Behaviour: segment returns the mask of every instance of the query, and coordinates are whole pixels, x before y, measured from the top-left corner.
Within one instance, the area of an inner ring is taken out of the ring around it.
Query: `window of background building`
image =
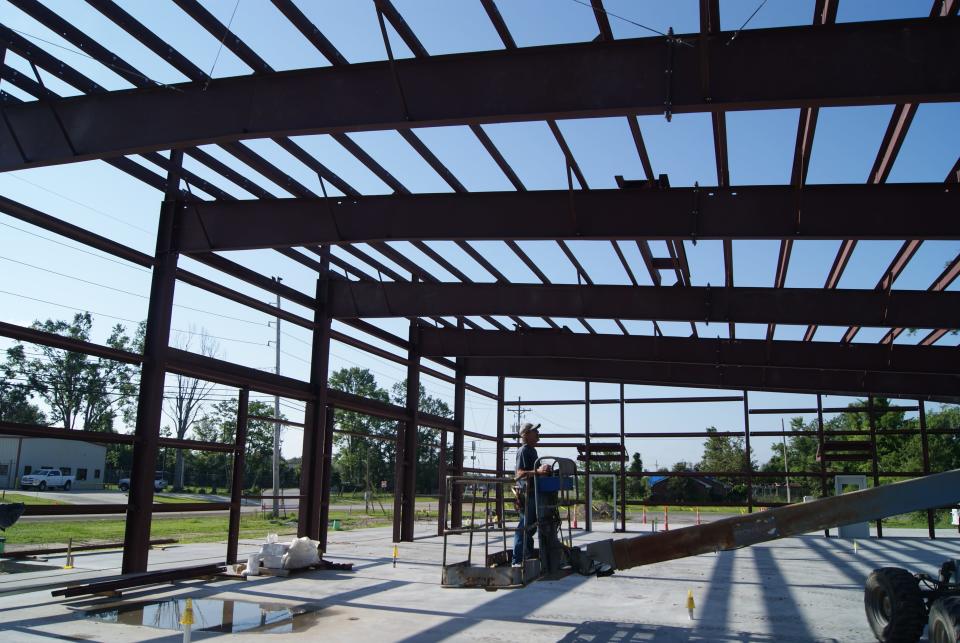
[[[61,476],[62,475],[71,475],[72,471],[73,470],[69,467],[60,467]]]
[[[30,465],[26,465],[24,468],[24,475],[28,475],[32,472],[32,468]]]
[[[101,473],[102,472],[98,469],[95,469],[94,475],[94,479],[100,479]]]
[[[77,481],[86,480],[87,478],[87,469],[83,468],[78,468],[77,471],[76,475],[76,479]]]
[[[0,476],[7,476],[9,472],[9,465],[5,464],[0,464]]]

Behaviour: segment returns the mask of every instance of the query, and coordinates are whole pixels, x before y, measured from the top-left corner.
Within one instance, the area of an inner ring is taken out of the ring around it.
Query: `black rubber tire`
[[[47,485],[45,481],[42,482],[41,481],[38,487],[39,491],[45,491],[47,487]]]
[[[928,639],[930,643],[958,643],[960,639],[960,597],[948,597],[939,599],[931,606],[928,621]]]
[[[866,581],[864,598],[867,620],[876,637],[880,643],[915,643],[919,640],[926,622],[926,612],[917,579],[905,569],[889,567],[874,570]]]
[[[119,490],[123,492],[124,492],[128,491],[129,487],[128,485],[124,484],[120,484],[119,486]]]
[[[65,491],[70,491],[72,484],[71,486],[71,481],[66,481],[63,487],[64,492]]]

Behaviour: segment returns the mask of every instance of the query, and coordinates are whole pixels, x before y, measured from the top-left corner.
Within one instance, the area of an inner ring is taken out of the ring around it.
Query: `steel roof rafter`
[[[156,88],[111,92],[106,97],[61,99],[54,103],[75,148],[37,135],[51,122],[49,108],[32,104],[12,106],[7,115],[27,156],[26,161],[11,147],[8,133],[0,146],[0,169],[6,170],[248,138],[439,125],[654,113],[663,112],[663,82],[623,84],[622,78],[662,78],[663,37],[438,56],[284,72],[271,72],[176,85],[180,92]],[[705,38],[698,35],[684,36],[694,47],[676,47],[671,111],[675,113],[739,109],[948,101],[960,99],[960,70],[948,65],[917,67],[912,61],[919,59],[954,59],[960,57],[960,26],[953,20],[918,19],[838,24],[825,27],[789,27],[753,30],[734,47],[715,47],[710,64],[711,81],[718,89],[707,103],[701,94],[698,44]],[[392,101],[371,99],[395,93],[394,68],[401,78],[409,111]],[[563,104],[557,104],[555,95],[542,87],[566,86]],[[836,81],[816,80],[820,69],[829,63]],[[779,83],[756,83],[755,78],[768,76],[778,70]],[[157,128],[139,128],[142,119],[159,123]],[[244,109],[236,109],[238,95],[248,97]],[[728,40],[727,33],[706,36],[706,40]],[[193,118],[177,123],[176,116],[188,113]],[[137,124],[122,115],[138,113]],[[806,52],[801,58],[792,54],[800,48]]]

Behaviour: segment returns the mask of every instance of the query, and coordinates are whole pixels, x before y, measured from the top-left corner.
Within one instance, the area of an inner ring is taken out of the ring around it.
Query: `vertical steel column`
[[[330,463],[325,453],[332,450],[332,445],[326,445],[327,435],[332,436],[332,425],[327,425],[328,414],[326,407],[327,398],[331,320],[327,313],[329,282],[329,245],[321,248],[321,266],[316,287],[316,307],[314,311],[314,327],[312,332],[310,377],[311,391],[314,399],[307,404],[302,448],[299,510],[298,521],[298,535],[321,541],[325,540],[326,525],[320,518],[322,503],[322,481],[329,476]]]
[[[924,475],[929,475],[931,471],[929,453],[929,446],[925,414],[925,404],[922,399],[918,401],[918,413],[922,453],[922,465]],[[935,510],[929,509],[927,512],[928,534],[931,539],[936,539],[935,528]]]
[[[418,454],[420,367],[419,330],[417,323],[411,320],[409,332],[408,365],[406,392],[406,410],[408,418],[404,435],[403,482],[402,501],[401,541],[412,541],[414,536],[417,462]]]
[[[332,478],[333,434],[335,419],[335,410],[333,406],[328,405],[323,407],[324,424],[323,439],[323,467],[320,478],[320,502],[319,525],[320,529],[319,540],[322,548],[325,552],[327,546],[331,484]],[[321,413],[319,405],[316,413]]]
[[[179,192],[180,176],[183,154],[178,150],[171,150],[165,197],[160,211],[153,268],[142,364],[125,532],[122,573],[147,572],[154,486],[165,377],[165,364],[168,345],[175,288],[178,253],[175,243],[180,207]]]
[[[406,423],[400,420],[397,424],[395,438],[395,461],[394,484],[393,523],[392,538],[395,543],[401,540],[402,503],[404,467],[403,466],[404,458]]]
[[[464,359],[456,358],[454,420],[459,430],[453,436],[453,459],[452,470],[454,475],[462,476],[464,459],[464,437],[463,430],[465,425],[464,421],[465,385],[466,377]],[[451,528],[462,528],[463,497],[464,485],[454,485],[451,489]]]
[[[501,478],[506,475],[504,464],[505,440],[504,406],[505,398],[505,377],[499,376],[497,382],[497,438],[495,451],[496,455],[496,477]],[[502,484],[497,484],[496,499],[497,524],[502,527],[505,521],[504,490]]]
[[[818,428],[817,432],[818,438],[818,453],[824,454],[824,427],[823,416],[822,395],[817,393],[817,414]],[[828,495],[827,476],[826,472],[827,466],[826,460],[820,459],[821,479],[821,498],[826,498]],[[830,538],[830,531],[828,527],[824,532],[825,537]]]
[[[585,451],[585,496],[589,504],[585,510],[585,529],[588,533],[592,531],[592,495],[591,472],[590,427],[590,382],[585,380],[584,407],[584,411],[585,427],[584,434],[586,450]]]
[[[747,495],[748,513],[752,513],[753,509],[753,473],[751,463],[750,419],[749,418],[749,405],[748,392],[744,389],[743,396],[745,440],[744,468],[747,473]]]
[[[628,456],[625,446],[625,385],[621,383],[619,387],[620,429],[620,444],[621,448],[620,475],[620,486],[621,490],[620,505],[620,531],[626,531],[626,503],[627,489],[626,466],[626,460]]]
[[[249,397],[249,389],[243,387],[239,392],[235,441],[235,447],[232,467],[231,494],[226,563],[231,564],[238,562],[237,557],[244,477],[245,452],[247,433]]]
[[[438,511],[438,524],[437,535],[442,536],[445,530],[448,500],[446,487],[447,465],[447,430],[441,430],[439,436],[438,473],[438,492],[439,496]]]
[[[878,458],[876,436],[876,429],[874,400],[873,396],[868,396],[868,409],[869,431],[872,455],[871,462],[872,475],[874,487],[879,487],[880,483],[878,467]],[[877,537],[882,539],[882,520],[876,520]]]

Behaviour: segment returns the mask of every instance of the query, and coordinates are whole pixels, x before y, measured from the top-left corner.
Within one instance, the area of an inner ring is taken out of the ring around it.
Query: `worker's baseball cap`
[[[542,424],[535,424],[527,422],[523,424],[519,431],[519,435],[522,436],[529,432],[533,430],[538,430]]]

